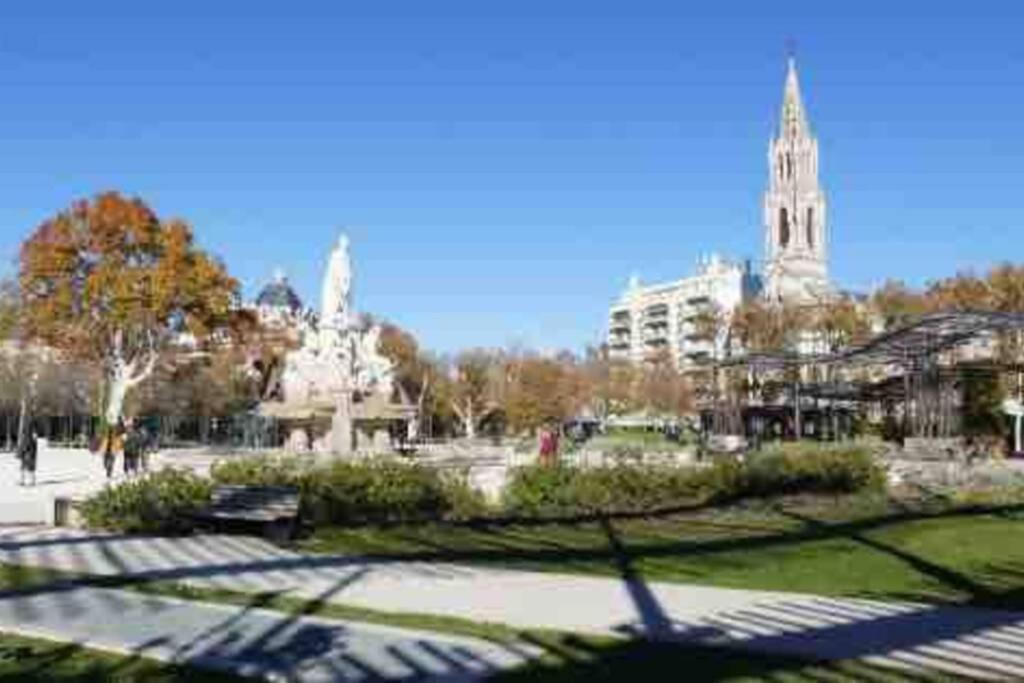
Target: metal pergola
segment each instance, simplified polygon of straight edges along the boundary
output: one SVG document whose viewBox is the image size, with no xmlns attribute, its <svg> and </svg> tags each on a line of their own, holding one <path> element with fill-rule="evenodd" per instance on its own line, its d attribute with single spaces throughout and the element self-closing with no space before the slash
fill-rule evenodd
<svg viewBox="0 0 1024 683">
<path fill-rule="evenodd" d="M 1024 314 L 992 311 L 946 311 L 921 316 L 863 342 L 832 353 L 758 352 L 730 358 L 715 364 L 719 369 L 744 368 L 749 376 L 782 375 L 782 381 L 790 384 L 792 410 L 797 436 L 802 434 L 802 399 L 824 400 L 828 406 L 874 403 L 891 412 L 897 404 L 902 407 L 903 434 L 921 437 L 951 436 L 959 430 L 957 415 L 958 383 L 968 373 L 998 373 L 1015 372 L 1024 377 L 1022 358 L 1001 358 L 999 345 L 1010 334 L 1016 335 L 1017 349 L 1024 350 Z M 809 368 L 825 368 L 833 379 L 823 382 L 808 382 L 803 379 Z M 857 379 L 842 378 L 842 374 L 857 371 L 869 375 Z"/>
</svg>

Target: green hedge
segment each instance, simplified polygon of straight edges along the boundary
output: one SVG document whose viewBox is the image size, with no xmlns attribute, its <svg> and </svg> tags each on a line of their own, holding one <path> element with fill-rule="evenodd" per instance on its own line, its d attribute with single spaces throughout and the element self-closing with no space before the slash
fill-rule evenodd
<svg viewBox="0 0 1024 683">
<path fill-rule="evenodd" d="M 235 459 L 213 467 L 210 481 L 185 472 L 167 470 L 105 490 L 85 503 L 84 513 L 88 525 L 131 532 L 183 532 L 191 528 L 190 514 L 206 505 L 215 484 L 296 486 L 301 492 L 301 518 L 315 525 L 348 525 L 466 519 L 490 516 L 548 517 L 607 513 L 656 511 L 693 503 L 728 502 L 744 498 L 799 493 L 850 493 L 884 486 L 884 476 L 870 452 L 863 448 L 796 444 L 768 449 L 742 460 L 724 459 L 704 467 L 680 467 L 625 464 L 592 468 L 530 466 L 513 470 L 499 506 L 488 506 L 481 495 L 471 487 L 463 473 L 440 471 L 431 467 L 390 459 L 320 463 L 295 457 Z"/>
<path fill-rule="evenodd" d="M 215 466 L 208 480 L 185 472 L 166 470 L 106 489 L 87 501 L 83 510 L 86 523 L 91 527 L 133 532 L 178 533 L 192 529 L 192 514 L 206 506 L 215 485 L 276 485 L 297 487 L 301 493 L 300 517 L 307 522 L 320 525 L 349 525 L 370 523 L 409 522 L 477 517 L 489 512 L 483 496 L 469 486 L 463 473 L 438 471 L 434 468 L 388 459 L 361 461 L 339 461 L 321 464 L 295 457 L 234 459 Z"/>
<path fill-rule="evenodd" d="M 208 505 L 212 492 L 212 482 L 185 470 L 166 469 L 142 478 L 106 488 L 84 502 L 81 510 L 84 520 L 89 527 L 117 530 L 128 533 L 146 533 L 175 534 L 187 532 L 192 528 L 192 515 Z"/>
<path fill-rule="evenodd" d="M 337 461 L 314 465 L 300 458 L 284 457 L 280 458 L 251 458 L 231 461 L 215 466 L 211 474 L 216 484 L 253 485 L 283 485 L 297 487 L 301 492 L 302 518 L 315 524 L 347 525 L 361 523 L 400 522 L 460 518 L 482 514 L 485 507 L 482 495 L 473 490 L 461 473 L 442 472 L 434 468 L 392 459 L 378 459 L 359 461 Z"/>
<path fill-rule="evenodd" d="M 885 475 L 868 448 L 857 446 L 823 446 L 815 444 L 794 443 L 769 448 L 750 457 L 747 466 L 743 494 L 749 496 L 764 496 L 794 493 L 848 493 L 866 489 L 878 489 L 884 487 Z"/>
<path fill-rule="evenodd" d="M 503 506 L 508 513 L 520 516 L 549 516 L 656 511 L 682 505 L 709 502 L 727 502 L 745 498 L 800 493 L 848 493 L 884 487 L 884 475 L 869 451 L 859 447 L 837 447 L 801 444 L 775 448 L 748 456 L 745 460 L 723 459 L 705 467 L 640 466 L 624 464 L 590 468 L 528 466 L 515 471 L 504 493 Z"/>
</svg>

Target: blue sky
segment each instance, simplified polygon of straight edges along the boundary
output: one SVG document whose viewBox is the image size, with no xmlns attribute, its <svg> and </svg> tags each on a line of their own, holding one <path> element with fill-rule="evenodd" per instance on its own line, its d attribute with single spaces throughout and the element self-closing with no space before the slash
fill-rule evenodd
<svg viewBox="0 0 1024 683">
<path fill-rule="evenodd" d="M 310 304 L 315 302 L 326 251 L 343 225 L 353 238 L 358 308 L 396 320 L 437 350 L 518 343 L 545 349 L 577 348 L 600 339 L 608 306 L 634 270 L 646 281 L 684 276 L 702 251 L 760 259 L 767 145 L 781 100 L 787 39 L 795 41 L 803 92 L 821 148 L 822 177 L 829 195 L 833 277 L 845 287 L 865 289 L 891 275 L 916 283 L 1004 259 L 1019 260 L 1024 200 L 1024 3 L 856 2 L 599 2 L 592 0 L 305 2 L 4 3 L 0 18 L 0 261 L 10 265 L 21 239 L 42 220 L 77 198 L 114 188 L 144 197 L 162 214 L 188 218 L 205 246 L 222 257 L 252 295 L 280 265 Z"/>
</svg>

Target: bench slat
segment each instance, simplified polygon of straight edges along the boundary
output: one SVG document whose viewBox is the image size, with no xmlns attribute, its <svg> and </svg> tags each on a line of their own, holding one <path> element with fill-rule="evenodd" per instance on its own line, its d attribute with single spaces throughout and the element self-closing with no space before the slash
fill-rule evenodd
<svg viewBox="0 0 1024 683">
<path fill-rule="evenodd" d="M 270 522 L 297 517 L 300 503 L 300 496 L 296 489 L 288 487 L 277 487 L 219 486 L 214 490 L 210 505 L 202 515 L 207 518 Z"/>
</svg>

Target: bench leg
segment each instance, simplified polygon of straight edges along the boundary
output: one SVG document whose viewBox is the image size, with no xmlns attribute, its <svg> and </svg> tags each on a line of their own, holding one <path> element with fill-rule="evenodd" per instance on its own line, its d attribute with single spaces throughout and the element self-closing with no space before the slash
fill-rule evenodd
<svg viewBox="0 0 1024 683">
<path fill-rule="evenodd" d="M 264 525 L 264 537 L 272 542 L 279 543 L 289 541 L 293 537 L 294 525 L 294 520 L 277 520 Z"/>
</svg>

